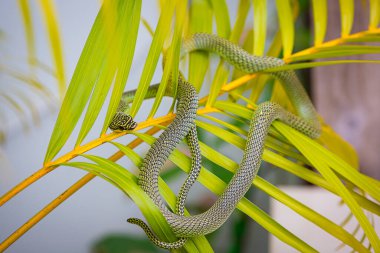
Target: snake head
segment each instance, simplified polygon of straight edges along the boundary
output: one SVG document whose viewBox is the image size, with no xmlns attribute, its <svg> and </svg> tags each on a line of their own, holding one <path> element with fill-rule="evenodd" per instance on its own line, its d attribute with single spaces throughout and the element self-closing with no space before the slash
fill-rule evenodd
<svg viewBox="0 0 380 253">
<path fill-rule="evenodd" d="M 110 125 L 109 126 L 110 129 L 114 131 L 119 131 L 132 130 L 136 128 L 137 126 L 137 124 L 130 115 L 128 115 L 122 112 L 117 112 L 113 118 Z"/>
</svg>

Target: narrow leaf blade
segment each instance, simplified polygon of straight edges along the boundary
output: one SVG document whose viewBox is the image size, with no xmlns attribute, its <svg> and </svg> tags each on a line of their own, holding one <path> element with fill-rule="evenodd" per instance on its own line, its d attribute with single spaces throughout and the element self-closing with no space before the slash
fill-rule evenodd
<svg viewBox="0 0 380 253">
<path fill-rule="evenodd" d="M 312 3 L 313 12 L 314 28 L 314 45 L 317 46 L 321 44 L 324 40 L 326 32 L 327 22 L 327 0 L 313 0 Z"/>
<path fill-rule="evenodd" d="M 253 54 L 256 55 L 263 55 L 265 50 L 266 35 L 267 23 L 267 1 L 265 0 L 253 0 L 253 8 L 254 16 L 253 14 L 254 33 Z"/>
<path fill-rule="evenodd" d="M 138 30 L 140 22 L 142 0 L 135 0 L 133 1 L 127 1 L 127 6 L 126 13 L 122 17 L 122 24 L 124 24 L 121 28 L 124 32 L 122 38 L 117 46 L 121 48 L 121 52 L 119 60 L 118 70 L 111 97 L 106 116 L 101 133 L 101 135 L 105 133 L 116 111 L 122 96 L 129 74 L 134 54 L 137 38 Z M 125 1 L 121 1 L 122 3 Z"/>
<path fill-rule="evenodd" d="M 62 40 L 60 36 L 59 28 L 57 19 L 57 15 L 55 9 L 54 2 L 49 0 L 40 0 L 39 3 L 44 15 L 45 24 L 47 27 L 49 38 L 50 45 L 53 58 L 55 65 L 55 69 L 58 81 L 61 98 L 64 96 L 66 89 L 66 83 L 64 62 L 62 46 L 61 44 Z"/>
<path fill-rule="evenodd" d="M 65 96 L 50 140 L 45 158 L 44 163 L 50 162 L 61 149 L 68 139 L 76 125 L 80 116 L 81 115 L 88 100 L 102 66 L 102 62 L 106 51 L 103 44 L 105 33 L 102 21 L 103 10 L 101 9 L 95 21 L 87 40 L 78 62 L 69 86 Z"/>
<path fill-rule="evenodd" d="M 352 0 L 340 0 L 341 20 L 341 36 L 344 37 L 348 36 L 350 33 L 352 28 L 354 17 L 354 1 Z"/>
<path fill-rule="evenodd" d="M 294 30 L 293 13 L 290 0 L 276 0 L 277 11 L 279 20 L 279 25 L 280 27 L 283 46 L 284 52 L 284 56 L 285 58 L 291 55 L 294 45 Z"/>
<path fill-rule="evenodd" d="M 169 33 L 170 28 L 170 24 L 174 13 L 175 1 L 168 1 L 164 8 L 162 9 L 158 23 L 153 38 L 145 64 L 141 76 L 140 80 L 131 109 L 130 113 L 133 118 L 136 115 L 143 102 L 146 93 L 149 87 L 155 70 L 157 65 L 158 59 L 161 53 L 163 46 L 163 44 Z"/>
<path fill-rule="evenodd" d="M 199 33 L 212 33 L 212 9 L 208 0 L 196 0 L 191 2 L 190 11 L 190 34 Z M 207 52 L 198 51 L 190 52 L 189 63 L 189 74 L 188 81 L 199 91 L 200 89 L 209 66 L 209 57 Z"/>
</svg>

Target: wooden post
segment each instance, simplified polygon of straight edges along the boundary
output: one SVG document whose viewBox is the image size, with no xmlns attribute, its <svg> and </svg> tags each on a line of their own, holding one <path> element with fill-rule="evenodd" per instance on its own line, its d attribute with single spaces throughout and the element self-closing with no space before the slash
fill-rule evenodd
<svg viewBox="0 0 380 253">
<path fill-rule="evenodd" d="M 312 90 L 314 101 L 319 113 L 324 117 L 325 121 L 333 127 L 338 133 L 355 147 L 359 155 L 361 170 L 367 174 L 375 178 L 380 179 L 380 65 L 372 64 L 347 64 L 345 65 L 333 66 L 316 68 L 312 70 L 312 79 L 313 85 Z M 340 34 L 340 12 L 339 1 L 328 1 L 328 21 L 327 36 L 326 40 L 334 39 L 334 35 Z M 352 33 L 368 28 L 369 12 L 368 1 L 363 1 L 357 0 L 355 3 L 355 16 L 354 25 Z M 361 56 L 347 57 L 347 59 L 380 59 L 380 55 L 363 55 Z"/>
</svg>

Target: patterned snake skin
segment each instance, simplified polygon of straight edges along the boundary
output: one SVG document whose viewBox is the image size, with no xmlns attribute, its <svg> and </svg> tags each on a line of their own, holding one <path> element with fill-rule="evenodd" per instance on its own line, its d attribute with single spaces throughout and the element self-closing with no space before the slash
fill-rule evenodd
<svg viewBox="0 0 380 253">
<path fill-rule="evenodd" d="M 293 70 L 270 73 L 282 82 L 289 98 L 297 111 L 298 116 L 287 111 L 277 104 L 270 102 L 265 102 L 259 105 L 251 120 L 243 158 L 238 169 L 224 191 L 213 205 L 206 212 L 192 216 L 183 216 L 183 213 L 175 214 L 167 208 L 159 193 L 158 184 L 159 171 L 171 153 L 184 137 L 191 135 L 191 130 L 194 125 L 197 106 L 193 98 L 198 97 L 192 85 L 182 80 L 179 83 L 178 93 L 177 116 L 169 126 L 159 137 L 148 152 L 141 167 L 138 183 L 160 209 L 176 236 L 181 238 L 177 241 L 172 243 L 162 242 L 157 239 L 145 223 L 138 219 L 133 218 L 128 220 L 132 223 L 140 225 L 154 243 L 163 248 L 177 248 L 183 246 L 187 238 L 211 233 L 223 224 L 234 210 L 237 204 L 249 189 L 259 169 L 264 146 L 265 138 L 272 122 L 277 119 L 285 123 L 312 138 L 317 138 L 320 134 L 320 125 L 315 109 Z M 197 50 L 213 51 L 238 69 L 248 73 L 261 72 L 274 67 L 284 65 L 283 60 L 272 57 L 260 57 L 251 55 L 239 47 L 226 40 L 213 35 L 205 34 L 196 34 L 184 42 L 182 54 Z M 193 176 L 191 171 L 185 186 L 185 190 L 180 192 L 179 197 L 177 208 L 183 210 L 184 200 L 188 191 L 187 183 L 194 183 L 189 178 Z M 193 140 L 197 143 L 196 134 L 192 134 Z"/>
<path fill-rule="evenodd" d="M 191 168 L 187 178 L 179 192 L 176 204 L 176 213 L 180 215 L 184 215 L 185 204 L 188 193 L 191 187 L 195 182 L 201 170 L 201 155 L 195 122 L 196 112 L 198 105 L 198 96 L 195 88 L 180 76 L 178 82 L 178 92 L 177 97 L 178 101 L 177 108 L 177 116 L 168 128 L 159 138 L 165 138 L 164 133 L 173 128 L 182 130 L 177 133 L 177 139 L 173 142 L 171 144 L 176 146 L 169 148 L 172 150 L 181 142 L 185 135 L 189 146 L 192 159 Z M 128 115 L 129 109 L 129 104 L 133 101 L 136 91 L 136 90 L 124 92 L 116 113 L 109 127 L 111 130 L 116 131 L 133 130 L 137 125 L 137 123 L 133 121 L 132 117 Z M 135 218 L 130 218 L 127 221 L 133 224 L 140 225 L 146 233 L 148 237 L 153 243 L 159 247 L 167 249 L 179 248 L 182 247 L 187 240 L 187 238 L 181 238 L 175 242 L 163 242 L 158 239 L 150 229 L 146 223 L 139 219 Z M 144 99 L 152 98 L 156 96 L 158 90 L 159 84 L 155 84 L 150 86 Z M 164 95 L 167 96 L 172 96 L 171 81 Z M 157 141 L 155 144 L 157 149 L 160 149 L 160 145 Z M 167 154 L 163 153 L 168 156 L 171 152 Z M 143 159 L 147 159 L 148 155 Z M 167 151 L 167 148 L 162 149 Z M 161 142 L 166 143 L 166 141 Z"/>
</svg>

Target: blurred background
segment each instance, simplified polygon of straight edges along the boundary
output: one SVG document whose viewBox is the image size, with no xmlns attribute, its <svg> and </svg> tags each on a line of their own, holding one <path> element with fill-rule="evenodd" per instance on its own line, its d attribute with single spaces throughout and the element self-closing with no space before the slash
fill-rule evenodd
<svg viewBox="0 0 380 253">
<path fill-rule="evenodd" d="M 18 240 L 6 252 L 29 252 L 162 252 L 147 241 L 145 236 L 140 229 L 127 223 L 126 219 L 130 217 L 141 217 L 139 210 L 120 190 L 101 179 L 95 179 L 80 190 Z M 373 111 L 380 106 L 378 99 L 371 100 L 366 98 L 380 94 L 379 86 L 375 86 L 380 74 L 375 65 L 355 66 L 354 65 L 323 68 L 302 72 L 303 82 L 309 84 L 314 81 L 311 90 L 319 111 L 332 126 L 358 149 L 362 167 L 370 176 L 380 178 L 378 149 L 380 145 L 379 131 L 375 129 L 380 118 L 371 116 Z M 0 147 L 0 196 L 41 167 L 59 107 L 58 91 L 55 78 L 46 71 L 40 70 L 35 73 L 35 78 L 49 88 L 55 96 L 43 97 L 30 94 L 35 106 L 23 105 L 36 112 L 30 113 L 24 108 L 10 110 L 6 107 L 0 108 L 0 113 L 8 120 L 0 123 L 1 130 L 4 134 Z M 34 214 L 82 176 L 84 172 L 70 168 L 62 167 L 37 182 L 0 209 L 0 240 L 2 241 Z M 66 1 L 55 1 L 60 27 L 67 82 L 70 80 L 89 32 L 100 6 L 99 0 Z M 207 237 L 216 252 L 295 252 L 291 248 L 285 245 L 238 211 L 236 212 L 221 229 Z M 28 73 L 29 69 L 23 21 L 16 0 L 2 0 L 0 4 L 0 69 L 8 68 L 23 73 Z M 264 194 L 253 189 L 249 193 L 252 201 L 271 214 L 276 220 L 322 252 L 330 252 L 339 246 L 339 242 L 335 240 L 279 203 L 270 199 Z M 325 191 L 304 185 L 295 178 L 279 175 L 282 171 L 261 169 L 262 176 L 272 183 L 285 185 L 280 189 L 335 221 L 342 221 L 348 212 L 346 208 L 339 206 L 339 200 Z M 46 32 L 39 8 L 35 1 L 31 1 L 36 40 L 36 52 L 40 61 L 48 66 L 53 66 Z M 128 89 L 136 87 L 140 77 L 132 73 L 141 73 L 151 38 L 150 33 L 141 25 L 131 74 L 128 81 Z M 304 15 L 297 25 L 297 33 L 303 33 L 295 48 L 307 48 L 310 42 L 309 13 L 309 1 L 301 1 Z M 159 16 L 157 2 L 153 1 L 143 1 L 142 16 L 154 28 Z M 24 87 L 16 82 L 23 82 L 9 75 L 0 72 L 0 88 L 5 91 L 16 92 Z M 213 201 L 213 195 L 197 195 L 195 190 L 190 196 L 189 203 L 193 211 L 202 210 L 205 202 Z M 234 20 L 238 1 L 228 0 L 232 20 Z M 339 27 L 339 21 L 334 20 L 334 8 L 338 7 L 333 2 L 328 22 Z M 111 154 L 114 149 L 105 145 L 100 152 L 104 154 Z M 358 15 L 366 15 L 367 10 L 358 2 Z M 178 189 L 183 178 L 170 183 L 174 189 Z M 162 74 L 158 71 L 153 78 L 153 82 L 159 82 Z M 274 6 L 269 8 L 272 18 L 276 18 Z M 349 248 L 343 248 L 337 252 L 350 252 Z M 68 150 L 74 146 L 73 141 L 67 145 Z M 86 137 L 90 140 L 98 136 L 94 135 Z M 357 90 L 359 79 L 361 93 Z M 375 216 L 375 222 L 379 223 L 379 219 Z M 350 228 L 355 230 L 355 223 Z M 350 103 L 346 103 L 348 96 Z"/>
</svg>

